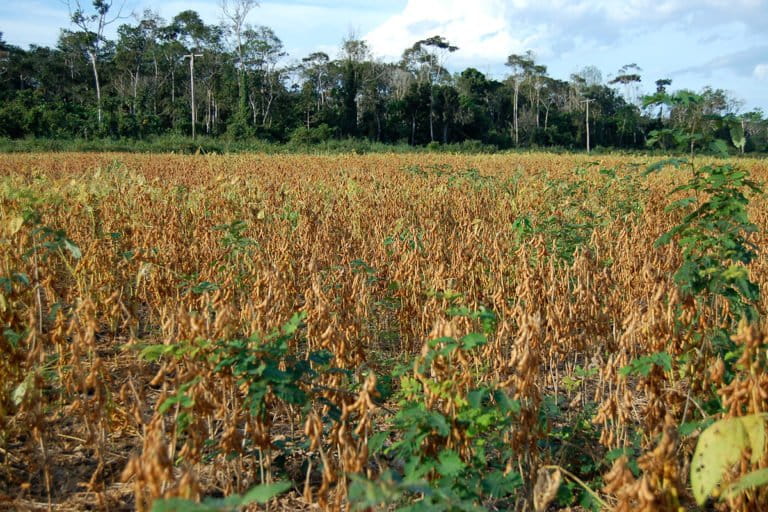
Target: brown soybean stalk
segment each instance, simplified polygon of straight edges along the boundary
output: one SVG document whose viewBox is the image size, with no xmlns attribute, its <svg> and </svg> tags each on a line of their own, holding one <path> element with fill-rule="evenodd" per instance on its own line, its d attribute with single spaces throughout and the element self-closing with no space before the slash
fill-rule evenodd
<svg viewBox="0 0 768 512">
<path fill-rule="evenodd" d="M 766 324 L 730 326 L 727 306 L 718 299 L 697 303 L 682 295 L 671 278 L 682 259 L 674 246 L 654 247 L 655 240 L 681 219 L 666 209 L 668 191 L 682 179 L 674 170 L 643 178 L 641 157 L 604 156 L 595 166 L 584 156 L 542 154 L 466 156 L 442 154 L 321 156 L 78 154 L 1 155 L 0 180 L 0 510 L 149 510 L 157 499 L 201 500 L 247 493 L 256 486 L 290 482 L 289 490 L 248 510 L 384 510 L 433 498 L 429 489 L 441 489 L 440 471 L 459 475 L 450 491 L 487 510 L 586 510 L 590 503 L 622 510 L 674 511 L 695 509 L 687 478 L 700 423 L 713 418 L 712 400 L 720 400 L 727 418 L 767 412 Z M 419 487 L 398 487 L 398 479 L 413 469 L 392 447 L 403 440 L 403 386 L 411 384 L 437 426 L 414 442 L 423 460 L 436 462 L 420 475 Z M 516 408 L 502 447 L 478 449 L 479 424 L 489 419 L 470 407 L 473 389 L 503 391 Z M 734 361 L 723 361 L 701 335 L 727 325 L 740 351 Z M 766 510 L 765 489 L 711 504 L 716 510 Z M 750 203 L 750 219 L 758 228 L 749 241 L 763 248 L 768 231 L 768 205 L 761 195 Z M 487 344 L 425 360 L 427 353 L 472 332 L 486 334 Z M 768 290 L 768 259 L 761 251 L 749 267 L 751 280 Z M 656 363 L 628 375 L 624 367 L 662 352 L 675 361 L 673 370 Z M 766 160 L 742 160 L 756 181 L 768 179 Z M 364 502 L 355 488 L 388 493 L 386 505 Z M 766 467 L 768 460 L 752 463 L 747 456 L 733 476 Z M 488 475 L 516 482 L 508 492 Z M 725 374 L 728 363 L 741 369 L 736 379 Z M 479 457 L 495 462 L 476 472 Z"/>
</svg>

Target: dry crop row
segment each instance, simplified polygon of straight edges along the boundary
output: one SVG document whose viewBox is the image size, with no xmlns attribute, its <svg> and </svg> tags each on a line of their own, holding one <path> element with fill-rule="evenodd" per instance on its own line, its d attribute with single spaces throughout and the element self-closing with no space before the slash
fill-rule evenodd
<svg viewBox="0 0 768 512">
<path fill-rule="evenodd" d="M 679 171 L 644 177 L 644 158 L 535 155 L 509 156 L 209 156 L 68 154 L 3 156 L 0 160 L 0 440 L 0 508 L 74 510 L 86 508 L 149 510 L 156 499 L 240 495 L 259 483 L 290 481 L 290 490 L 271 501 L 274 507 L 339 509 L 389 494 L 390 501 L 458 499 L 495 509 L 609 505 L 620 510 L 674 510 L 692 504 L 687 482 L 697 429 L 680 436 L 680 426 L 715 415 L 699 398 L 716 389 L 731 415 L 765 412 L 768 395 L 763 379 L 734 384 L 718 370 L 724 364 L 714 350 L 671 371 L 660 363 L 629 377 L 621 370 L 639 359 L 659 353 L 682 358 L 705 330 L 729 323 L 728 311 L 717 298 L 703 305 L 682 297 L 671 277 L 682 261 L 674 244 L 656 248 L 653 242 L 680 219 L 665 209 L 670 189 L 684 179 Z M 409 471 L 407 454 L 425 465 L 423 479 L 439 491 L 415 490 L 384 478 Z M 750 219 L 759 227 L 751 241 L 765 247 L 768 212 L 763 196 L 751 202 Z M 738 341 L 757 354 L 766 334 L 760 327 L 743 328 Z M 754 492 L 719 507 L 758 510 L 765 493 Z M 762 253 L 750 266 L 751 279 L 766 289 L 768 262 Z M 768 178 L 766 162 L 743 160 L 757 181 Z M 476 495 L 465 488 L 474 470 L 498 476 L 493 483 L 481 474 Z M 686 316 L 699 319 L 695 330 L 679 329 Z"/>
</svg>

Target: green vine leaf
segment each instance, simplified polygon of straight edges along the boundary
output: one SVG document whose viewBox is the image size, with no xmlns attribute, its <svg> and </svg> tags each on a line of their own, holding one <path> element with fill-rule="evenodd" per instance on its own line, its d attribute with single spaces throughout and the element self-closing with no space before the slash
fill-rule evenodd
<svg viewBox="0 0 768 512">
<path fill-rule="evenodd" d="M 440 474 L 446 476 L 457 476 L 466 466 L 466 465 L 455 451 L 451 450 L 443 450 L 440 454 L 438 459 L 439 463 L 437 469 Z"/>
<path fill-rule="evenodd" d="M 660 352 L 639 358 L 633 361 L 628 365 L 620 369 L 620 375 L 626 377 L 630 375 L 642 375 L 643 377 L 647 377 L 656 365 L 666 372 L 671 371 L 672 367 L 672 357 L 667 352 Z"/>
<path fill-rule="evenodd" d="M 151 512 L 228 512 L 238 510 L 253 503 L 264 504 L 273 498 L 289 489 L 293 485 L 289 482 L 277 482 L 275 483 L 258 485 L 247 492 L 244 496 L 234 495 L 223 498 L 209 498 L 200 503 L 179 498 L 173 498 L 157 500 L 152 505 Z"/>
</svg>

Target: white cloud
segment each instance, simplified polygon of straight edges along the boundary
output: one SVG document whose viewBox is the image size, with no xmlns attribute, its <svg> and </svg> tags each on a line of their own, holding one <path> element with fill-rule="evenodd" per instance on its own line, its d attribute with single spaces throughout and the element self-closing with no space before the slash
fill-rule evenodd
<svg viewBox="0 0 768 512">
<path fill-rule="evenodd" d="M 366 1 L 328 2 L 321 0 L 294 0 L 290 1 L 262 0 L 258 8 L 253 9 L 249 14 L 247 22 L 254 25 L 265 25 L 270 27 L 283 42 L 291 58 L 300 58 L 314 51 L 324 51 L 334 58 L 339 50 L 342 40 L 352 32 L 361 32 L 369 30 L 382 20 L 381 4 Z M 222 13 L 218 0 L 169 0 L 159 4 L 159 11 L 168 21 L 179 12 L 187 9 L 196 10 L 207 24 L 222 22 Z M 142 5 L 149 7 L 154 3 L 149 0 L 139 0 Z"/>
<path fill-rule="evenodd" d="M 644 92 L 653 92 L 653 80 L 672 76 L 675 86 L 697 89 L 706 85 L 728 89 L 733 88 L 750 98 L 750 104 L 764 106 L 768 100 L 764 85 L 768 72 L 765 56 L 768 49 L 768 0 L 697 0 L 694 5 L 688 0 L 408 0 L 400 12 L 393 14 L 363 36 L 371 44 L 374 54 L 389 59 L 398 59 L 404 50 L 418 40 L 439 34 L 461 48 L 448 60 L 448 66 L 456 71 L 471 65 L 496 78 L 503 78 L 508 72 L 503 64 L 509 54 L 533 50 L 538 62 L 547 65 L 551 76 L 565 78 L 585 65 L 596 64 L 607 78 L 628 62 L 637 62 L 642 68 Z"/>
<path fill-rule="evenodd" d="M 677 71 L 678 74 L 691 73 L 709 77 L 716 73 L 722 73 L 723 70 L 727 70 L 737 75 L 746 76 L 752 76 L 760 78 L 760 73 L 764 72 L 763 68 L 768 68 L 768 66 L 762 62 L 766 54 L 768 54 L 768 45 L 760 45 L 724 55 L 720 55 L 701 64 L 687 67 Z"/>
<path fill-rule="evenodd" d="M 403 51 L 418 40 L 438 34 L 444 36 L 453 44 L 459 46 L 462 57 L 469 58 L 481 56 L 488 58 L 502 58 L 517 49 L 521 50 L 535 43 L 524 34 L 513 35 L 507 22 L 507 12 L 516 2 L 506 2 L 502 0 L 478 0 L 471 3 L 456 0 L 410 0 L 402 12 L 391 17 L 365 36 L 376 54 L 393 59 L 399 57 Z"/>
<path fill-rule="evenodd" d="M 531 49 L 538 55 L 545 58 L 561 54 L 577 48 L 607 48 L 642 33 L 651 33 L 666 25 L 673 25 L 683 29 L 721 26 L 736 22 L 750 31 L 762 30 L 763 23 L 768 21 L 768 0 L 699 0 L 693 10 L 689 0 L 630 0 L 619 2 L 611 0 L 409 0 L 402 12 L 392 16 L 365 36 L 379 55 L 392 58 L 397 57 L 417 40 L 438 34 L 460 47 L 457 57 L 461 60 L 478 60 L 495 61 L 504 60 L 507 55 Z"/>
<path fill-rule="evenodd" d="M 44 45 L 55 45 L 59 35 L 59 28 L 65 28 L 69 26 L 69 16 L 66 6 L 58 2 L 52 5 L 48 5 L 38 0 L 29 0 L 20 8 L 18 4 L 10 2 L 0 5 L 0 30 L 3 34 L 3 38 L 9 43 L 26 48 L 29 44 Z M 34 13 L 31 15 L 24 15 L 27 13 Z"/>
</svg>

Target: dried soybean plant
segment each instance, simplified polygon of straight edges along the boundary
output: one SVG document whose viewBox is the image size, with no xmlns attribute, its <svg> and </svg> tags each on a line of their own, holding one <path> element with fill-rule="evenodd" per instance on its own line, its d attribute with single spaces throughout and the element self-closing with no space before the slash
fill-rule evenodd
<svg viewBox="0 0 768 512">
<path fill-rule="evenodd" d="M 608 156 L 595 164 L 584 157 L 531 154 L 510 156 L 406 155 L 275 156 L 5 155 L 0 160 L 0 506 L 23 509 L 144 509 L 229 496 L 232 505 L 292 510 L 315 507 L 327 510 L 406 505 L 497 509 L 634 507 L 661 510 L 693 504 L 688 478 L 695 437 L 715 412 L 703 396 L 719 396 L 730 418 L 764 413 L 763 329 L 752 325 L 738 330 L 733 357 L 703 349 L 699 358 L 685 358 L 703 334 L 729 325 L 730 305 L 721 299 L 691 301 L 672 279 L 682 260 L 675 246 L 653 247 L 657 238 L 681 221 L 678 213 L 666 211 L 667 193 L 681 179 L 673 171 L 642 177 L 643 160 Z M 750 204 L 754 243 L 761 245 L 768 220 L 762 196 Z M 753 491 L 717 506 L 753 510 L 765 495 Z M 768 276 L 765 256 L 757 253 L 751 265 L 751 280 L 761 286 Z M 744 160 L 757 180 L 768 175 L 764 162 Z M 765 466 L 747 457 L 735 477 Z"/>
</svg>

